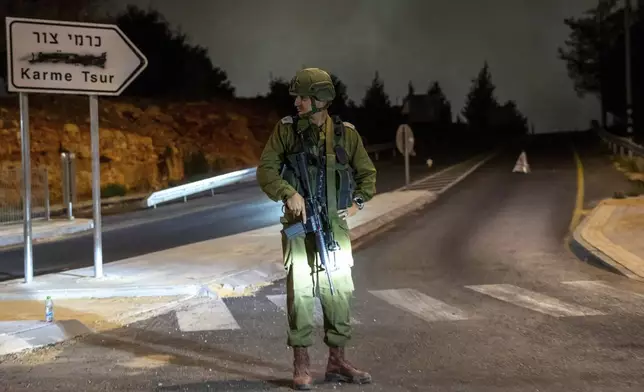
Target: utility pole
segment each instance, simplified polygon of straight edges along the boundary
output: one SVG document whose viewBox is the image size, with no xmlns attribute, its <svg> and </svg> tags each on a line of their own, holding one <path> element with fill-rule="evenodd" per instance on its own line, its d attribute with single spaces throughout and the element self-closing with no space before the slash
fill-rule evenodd
<svg viewBox="0 0 644 392">
<path fill-rule="evenodd" d="M 605 16 L 604 13 L 603 0 L 599 0 L 598 7 L 597 18 L 598 40 L 598 51 L 599 73 L 598 81 L 599 83 L 600 100 L 601 120 L 601 125 L 604 130 L 607 126 L 607 118 L 605 104 L 605 90 L 604 71 L 605 58 L 604 31 L 604 20 Z"/>
<path fill-rule="evenodd" d="M 630 32 L 631 22 L 631 15 L 632 9 L 630 0 L 625 0 L 624 11 L 625 46 L 625 71 L 626 111 L 626 118 L 627 134 L 629 138 L 633 138 L 633 118 L 632 95 L 632 86 L 631 63 L 631 36 Z"/>
</svg>

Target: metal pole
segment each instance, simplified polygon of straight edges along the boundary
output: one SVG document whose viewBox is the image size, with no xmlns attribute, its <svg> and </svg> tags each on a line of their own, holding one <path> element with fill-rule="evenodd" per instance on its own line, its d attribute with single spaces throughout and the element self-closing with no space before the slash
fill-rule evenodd
<svg viewBox="0 0 644 392">
<path fill-rule="evenodd" d="M 28 103 L 28 97 L 26 93 L 20 92 L 19 95 L 20 117 L 21 139 L 22 170 L 23 202 L 23 222 L 24 244 L 24 283 L 31 283 L 33 279 L 33 260 L 32 237 L 31 204 L 31 173 L 30 150 L 29 116 Z"/>
<path fill-rule="evenodd" d="M 604 77 L 604 66 L 605 62 L 604 57 L 604 25 L 604 9 L 602 0 L 599 0 L 597 20 L 598 30 L 598 52 L 599 72 L 600 98 L 601 122 L 602 129 L 606 129 L 607 117 L 605 101 L 605 83 L 603 79 Z"/>
<path fill-rule="evenodd" d="M 632 98 L 631 53 L 631 37 L 630 30 L 631 4 L 630 0 L 625 0 L 624 13 L 625 44 L 625 66 L 626 110 L 627 133 L 630 138 L 633 134 L 633 119 Z"/>
<path fill-rule="evenodd" d="M 48 172 L 46 169 L 44 172 L 45 195 L 45 216 L 47 221 L 51 220 L 50 199 L 50 192 L 48 178 Z"/>
<path fill-rule="evenodd" d="M 103 276 L 102 244 L 101 229 L 100 172 L 99 139 L 99 126 L 98 103 L 98 99 L 96 95 L 90 95 L 90 120 L 91 142 L 92 168 L 92 184 L 93 206 L 94 230 L 94 276 L 98 278 Z"/>
</svg>

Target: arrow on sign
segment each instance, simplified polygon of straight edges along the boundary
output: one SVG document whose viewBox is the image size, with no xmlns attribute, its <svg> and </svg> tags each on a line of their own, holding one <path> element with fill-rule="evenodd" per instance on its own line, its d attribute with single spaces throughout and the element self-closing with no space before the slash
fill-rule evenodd
<svg viewBox="0 0 644 392">
<path fill-rule="evenodd" d="M 127 87 L 147 66 L 147 59 L 134 45 L 116 25 L 6 17 L 7 36 L 8 90 L 16 92 L 28 92 L 103 95 L 120 95 Z"/>
</svg>

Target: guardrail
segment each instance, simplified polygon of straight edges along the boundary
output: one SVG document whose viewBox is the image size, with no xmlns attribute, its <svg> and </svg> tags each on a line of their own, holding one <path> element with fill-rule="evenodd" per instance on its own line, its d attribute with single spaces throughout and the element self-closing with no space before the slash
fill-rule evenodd
<svg viewBox="0 0 644 392">
<path fill-rule="evenodd" d="M 142 201 L 143 207 L 151 207 L 155 208 L 159 204 L 183 198 L 184 202 L 187 202 L 187 197 L 193 195 L 208 191 L 214 192 L 215 189 L 230 185 L 253 181 L 256 179 L 256 167 L 244 169 L 205 179 L 173 187 L 154 192 Z M 375 155 L 375 159 L 377 160 L 380 152 L 391 150 L 395 157 L 395 143 L 381 144 L 366 146 L 367 153 Z"/>
<path fill-rule="evenodd" d="M 608 132 L 604 130 L 598 130 L 596 131 L 599 136 L 608 146 L 614 154 L 618 154 L 618 153 L 622 156 L 628 156 L 629 158 L 633 158 L 633 156 L 644 157 L 644 146 L 635 143 L 629 139 L 624 137 L 617 136 Z"/>
</svg>

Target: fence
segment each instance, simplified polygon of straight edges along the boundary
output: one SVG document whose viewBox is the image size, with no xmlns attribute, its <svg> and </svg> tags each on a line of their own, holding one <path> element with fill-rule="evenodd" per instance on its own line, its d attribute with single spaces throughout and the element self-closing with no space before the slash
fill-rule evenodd
<svg viewBox="0 0 644 392">
<path fill-rule="evenodd" d="M 20 166 L 15 168 L 7 168 L 0 170 L 0 224 L 13 223 L 23 221 L 24 212 L 23 207 L 22 182 L 22 171 Z M 31 183 L 31 193 L 32 219 L 50 219 L 50 200 L 47 169 L 44 167 L 39 167 L 32 170 Z"/>
<path fill-rule="evenodd" d="M 618 154 L 624 157 L 628 156 L 629 158 L 638 157 L 644 157 L 644 147 L 633 142 L 627 138 L 617 136 L 603 130 L 596 130 L 597 134 L 602 140 L 610 149 L 614 154 Z"/>
</svg>

